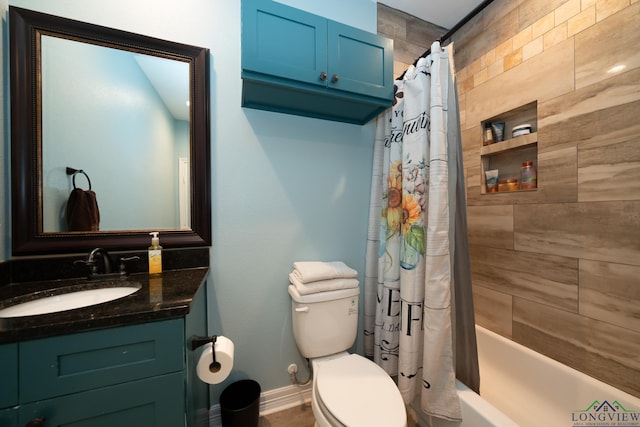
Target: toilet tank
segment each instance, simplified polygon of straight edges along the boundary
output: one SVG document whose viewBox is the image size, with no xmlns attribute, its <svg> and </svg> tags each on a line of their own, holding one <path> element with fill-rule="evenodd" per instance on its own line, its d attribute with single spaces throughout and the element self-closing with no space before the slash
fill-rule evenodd
<svg viewBox="0 0 640 427">
<path fill-rule="evenodd" d="M 294 286 L 290 284 L 288 291 L 292 299 L 292 314 L 293 334 L 300 353 L 306 358 L 317 358 L 345 351 L 349 349 L 354 343 L 357 335 L 358 315 L 358 302 L 359 288 L 345 289 L 301 295 Z"/>
</svg>

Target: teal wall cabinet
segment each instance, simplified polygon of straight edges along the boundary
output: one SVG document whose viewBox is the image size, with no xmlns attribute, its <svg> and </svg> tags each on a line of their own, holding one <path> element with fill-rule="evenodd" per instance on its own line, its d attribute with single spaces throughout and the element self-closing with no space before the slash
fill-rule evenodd
<svg viewBox="0 0 640 427">
<path fill-rule="evenodd" d="M 364 124 L 391 105 L 393 98 L 393 53 L 392 40 L 269 0 L 242 0 L 242 70 L 243 86 L 242 105 L 246 107 L 358 124 Z"/>
<path fill-rule="evenodd" d="M 103 426 L 135 426 L 164 427 L 208 425 L 208 385 L 196 379 L 195 372 L 196 357 L 190 346 L 190 337 L 195 334 L 204 336 L 206 328 L 205 291 L 202 286 L 192 303 L 190 313 L 184 317 L 89 331 L 32 340 L 0 346 L 0 373 L 2 380 L 0 391 L 0 427 L 23 426 L 38 418 L 44 418 L 46 425 Z"/>
</svg>

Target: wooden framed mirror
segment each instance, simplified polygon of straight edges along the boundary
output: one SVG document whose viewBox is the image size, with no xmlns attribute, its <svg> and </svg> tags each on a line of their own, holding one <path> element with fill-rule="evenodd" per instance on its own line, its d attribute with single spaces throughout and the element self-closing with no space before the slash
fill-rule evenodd
<svg viewBox="0 0 640 427">
<path fill-rule="evenodd" d="M 96 247 L 118 250 L 147 248 L 150 231 L 159 231 L 163 247 L 209 246 L 211 242 L 211 192 L 209 50 L 15 7 L 9 7 L 10 35 L 12 246 L 14 255 L 83 252 Z M 75 223 L 69 210 L 79 204 L 81 213 L 85 205 L 70 195 L 80 190 L 96 198 L 99 223 L 87 228 L 82 221 Z"/>
</svg>

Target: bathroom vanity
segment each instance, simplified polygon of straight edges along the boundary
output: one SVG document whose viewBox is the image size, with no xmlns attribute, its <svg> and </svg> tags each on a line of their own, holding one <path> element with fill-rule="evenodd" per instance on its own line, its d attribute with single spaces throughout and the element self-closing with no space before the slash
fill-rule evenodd
<svg viewBox="0 0 640 427">
<path fill-rule="evenodd" d="M 50 312 L 0 314 L 0 427 L 68 425 L 81 426 L 178 426 L 208 425 L 209 386 L 196 378 L 196 351 L 191 351 L 191 335 L 207 335 L 205 279 L 208 273 L 211 240 L 210 72 L 210 53 L 208 49 L 11 6 L 9 10 L 10 78 L 11 92 L 12 260 L 0 264 L 0 309 L 38 298 L 46 310 L 55 297 L 90 289 L 101 292 L 106 288 L 139 288 L 129 295 L 89 306 Z M 188 88 L 189 115 L 159 121 L 138 119 L 134 130 L 120 124 L 123 116 L 103 114 L 108 110 L 131 117 L 169 118 L 164 105 L 154 104 L 151 109 L 126 110 L 127 102 L 113 106 L 114 98 L 64 90 L 61 95 L 44 97 L 76 108 L 43 108 L 43 94 L 67 84 L 67 75 L 83 75 L 90 88 L 108 87 L 118 93 L 161 99 L 142 82 L 149 82 L 137 65 L 135 77 L 123 73 L 120 66 L 104 67 L 111 62 L 103 55 L 123 55 L 132 61 L 144 60 L 150 74 L 163 73 L 173 65 L 183 69 L 182 78 L 169 79 L 172 85 Z M 76 174 L 90 169 L 102 210 L 124 215 L 121 224 L 103 222 L 90 230 L 76 231 L 46 216 L 48 201 L 57 194 L 65 195 Z M 183 174 L 191 177 L 189 187 L 172 194 L 150 174 L 154 186 L 121 173 L 127 166 L 119 162 L 125 156 L 132 166 L 147 160 L 149 152 L 167 159 L 167 165 L 155 168 L 165 177 L 179 159 Z M 103 257 L 103 274 L 126 274 L 98 284 L 88 280 L 90 259 L 81 260 L 77 254 L 97 251 L 105 256 L 106 250 L 118 252 L 120 271 L 108 269 Z M 149 230 L 161 229 L 163 274 L 150 276 L 146 262 Z M 77 56 L 58 80 L 43 63 L 43 57 L 67 57 L 69 52 L 87 48 L 91 53 Z M 43 152 L 74 152 L 75 163 L 70 168 L 65 157 L 43 170 Z M 153 216 L 144 215 L 150 210 L 180 213 L 179 219 L 158 226 Z M 189 154 L 159 153 L 157 147 L 179 145 Z M 66 137 L 54 136 L 43 127 L 42 123 L 54 123 Z M 151 187 L 169 198 L 166 207 L 150 191 Z M 68 48 L 62 56 L 54 54 L 60 42 Z M 65 189 L 61 192 L 50 187 L 51 177 Z M 100 129 L 124 129 L 118 136 Z M 62 204 L 52 210 L 56 219 L 63 210 Z M 81 110 L 83 116 L 56 113 Z M 131 197 L 107 201 L 107 195 L 125 196 Z M 146 152 L 140 141 L 153 141 Z M 107 146 L 109 155 L 97 154 Z M 60 141 L 77 144 L 65 148 Z M 184 129 L 176 142 L 177 128 Z M 141 152 L 143 161 L 132 157 Z M 182 123 L 174 129 L 166 124 Z M 137 206 L 124 200 L 142 202 Z"/>
<path fill-rule="evenodd" d="M 129 425 L 154 426 L 207 425 L 208 385 L 197 379 L 195 368 L 197 352 L 190 350 L 191 335 L 206 335 L 206 285 L 207 267 L 166 271 L 159 277 L 137 272 L 125 280 L 141 283 L 140 290 L 124 298 L 93 306 L 41 315 L 0 319 L 0 427 L 57 425 L 98 426 Z M 34 293 L 39 289 L 90 283 L 82 279 L 69 279 L 53 282 L 20 283 L 0 287 L 0 302 L 15 297 L 21 293 Z"/>
</svg>

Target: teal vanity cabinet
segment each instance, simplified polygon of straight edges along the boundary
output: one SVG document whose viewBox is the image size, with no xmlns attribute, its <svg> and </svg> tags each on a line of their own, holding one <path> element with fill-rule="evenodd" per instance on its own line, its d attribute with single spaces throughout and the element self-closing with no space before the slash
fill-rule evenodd
<svg viewBox="0 0 640 427">
<path fill-rule="evenodd" d="M 0 427 L 18 427 L 18 413 L 17 409 L 18 399 L 18 374 L 16 369 L 18 356 L 18 348 L 17 344 L 5 344 L 0 346 Z"/>
<path fill-rule="evenodd" d="M 393 98 L 393 55 L 392 40 L 269 0 L 242 0 L 242 74 L 243 82 L 242 105 L 246 107 L 358 124 L 364 124 L 391 105 Z"/>
<path fill-rule="evenodd" d="M 33 340 L 20 343 L 20 353 L 18 367 L 20 381 L 19 388 L 20 403 L 19 414 L 19 425 L 25 425 L 32 419 L 44 417 L 48 425 L 62 425 L 76 423 L 73 425 L 139 425 L 176 426 L 184 424 L 184 347 L 184 320 L 180 319 L 169 320 Z"/>
<path fill-rule="evenodd" d="M 24 426 L 37 419 L 43 418 L 47 426 L 67 425 L 92 427 L 101 426 L 143 426 L 147 427 L 208 426 L 209 385 L 197 379 L 195 366 L 199 352 L 191 350 L 191 336 L 206 335 L 206 285 L 201 285 L 186 306 L 181 293 L 170 287 L 164 288 L 164 298 L 151 313 L 135 313 L 131 316 L 160 316 L 132 322 L 117 320 L 117 325 L 33 339 L 0 345 L 0 427 Z M 139 307 L 135 297 L 112 307 L 112 311 L 118 312 L 128 305 Z M 179 280 L 178 273 L 165 273 L 165 285 Z M 142 289 L 141 300 L 156 300 L 157 296 Z M 203 282 L 198 274 L 196 282 Z"/>
</svg>

